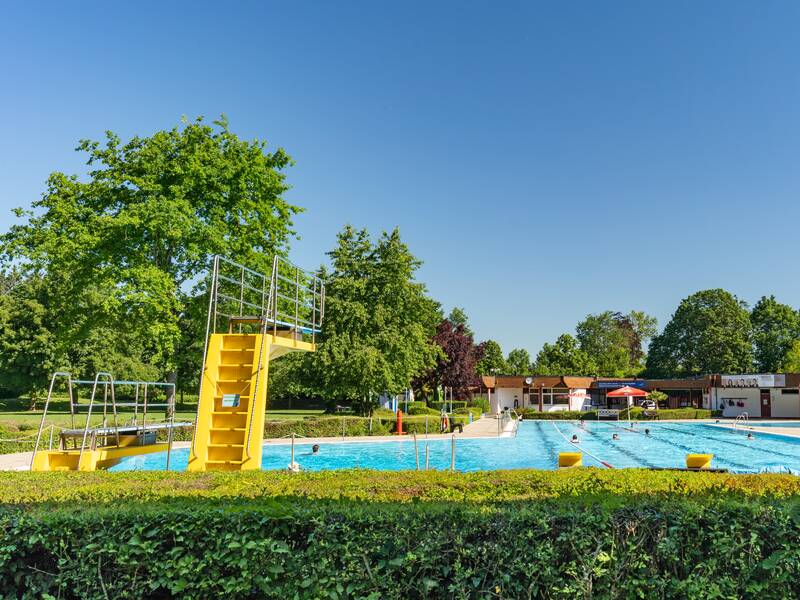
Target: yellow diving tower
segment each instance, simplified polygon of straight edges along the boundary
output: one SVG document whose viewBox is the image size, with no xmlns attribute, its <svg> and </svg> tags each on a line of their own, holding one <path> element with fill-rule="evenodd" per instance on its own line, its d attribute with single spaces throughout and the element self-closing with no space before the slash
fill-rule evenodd
<svg viewBox="0 0 800 600">
<path fill-rule="evenodd" d="M 268 376 L 270 361 L 291 352 L 314 352 L 324 313 L 325 292 L 324 283 L 315 275 L 304 271 L 280 257 L 275 256 L 270 277 L 219 256 L 215 256 L 212 274 L 206 337 L 197 413 L 188 466 L 189 471 L 224 470 L 251 470 L 261 468 L 264 422 L 267 405 Z"/>
</svg>

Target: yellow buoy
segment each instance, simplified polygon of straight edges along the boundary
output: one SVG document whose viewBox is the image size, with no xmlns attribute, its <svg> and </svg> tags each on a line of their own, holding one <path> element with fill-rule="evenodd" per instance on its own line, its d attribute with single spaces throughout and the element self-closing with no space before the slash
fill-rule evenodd
<svg viewBox="0 0 800 600">
<path fill-rule="evenodd" d="M 558 456 L 558 466 L 563 468 L 564 467 L 577 467 L 582 466 L 582 453 L 578 452 L 561 452 Z"/>
<path fill-rule="evenodd" d="M 714 456 L 713 454 L 686 454 L 686 467 L 692 469 L 707 469 L 711 467 L 711 463 Z"/>
</svg>

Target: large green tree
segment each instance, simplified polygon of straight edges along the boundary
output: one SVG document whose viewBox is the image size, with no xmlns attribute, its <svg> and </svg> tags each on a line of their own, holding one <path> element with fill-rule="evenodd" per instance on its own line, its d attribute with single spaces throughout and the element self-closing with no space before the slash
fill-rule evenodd
<svg viewBox="0 0 800 600">
<path fill-rule="evenodd" d="M 31 409 L 36 407 L 37 398 L 46 387 L 50 374 L 67 366 L 66 356 L 61 353 L 50 325 L 56 316 L 49 306 L 46 288 L 39 277 L 24 279 L 13 273 L 1 277 L 2 291 L 0 295 L 0 387 L 5 394 L 12 395 L 30 394 Z"/>
<path fill-rule="evenodd" d="M 327 299 L 321 339 L 316 353 L 306 356 L 291 376 L 307 379 L 315 393 L 332 403 L 343 400 L 351 401 L 360 413 L 369 413 L 381 393 L 397 394 L 410 387 L 413 378 L 433 367 L 442 351 L 431 340 L 442 317 L 439 305 L 428 296 L 424 285 L 414 279 L 421 263 L 402 241 L 397 230 L 383 234 L 373 243 L 367 231 L 348 226 L 339 234 L 336 248 L 329 253 L 332 264 L 326 287 Z"/>
<path fill-rule="evenodd" d="M 751 311 L 750 316 L 753 332 L 754 351 L 756 366 L 761 372 L 778 372 L 783 368 L 788 352 L 796 340 L 800 339 L 800 313 L 788 305 L 777 302 L 774 296 L 764 296 L 756 304 Z"/>
<path fill-rule="evenodd" d="M 506 366 L 510 374 L 529 374 L 531 371 L 531 357 L 527 350 L 517 348 L 510 351 L 506 359 Z"/>
<path fill-rule="evenodd" d="M 508 370 L 502 350 L 499 344 L 493 340 L 487 340 L 478 345 L 477 349 L 477 353 L 480 357 L 477 362 L 476 369 L 478 375 L 486 375 L 503 374 Z"/>
<path fill-rule="evenodd" d="M 597 366 L 599 374 L 603 376 L 617 377 L 626 375 L 630 369 L 632 361 L 629 341 L 620 325 L 617 314 L 611 311 L 606 311 L 598 314 L 590 314 L 576 326 L 576 336 L 581 349 L 590 356 Z"/>
<path fill-rule="evenodd" d="M 796 373 L 800 372 L 800 340 L 795 340 L 787 352 L 782 365 L 782 371 L 788 373 Z"/>
<path fill-rule="evenodd" d="M 590 356 L 602 376 L 618 377 L 634 375 L 643 370 L 645 353 L 644 347 L 656 332 L 657 320 L 641 311 L 633 311 L 627 314 L 619 312 L 607 311 L 597 314 L 590 314 L 576 326 L 577 339 L 582 350 Z"/>
<path fill-rule="evenodd" d="M 110 131 L 103 142 L 82 139 L 77 150 L 86 154 L 89 172 L 83 177 L 56 172 L 50 175 L 43 198 L 32 203 L 31 209 L 16 211 L 22 221 L 0 238 L 2 257 L 20 266 L 25 274 L 41 276 L 51 292 L 52 309 L 59 316 L 53 332 L 59 344 L 74 347 L 94 337 L 106 340 L 109 351 L 139 349 L 141 361 L 156 366 L 161 373 L 173 372 L 177 366 L 176 349 L 195 348 L 182 334 L 198 335 L 196 329 L 181 324 L 188 315 L 185 307 L 194 285 L 208 266 L 211 255 L 220 253 L 266 273 L 273 253 L 285 253 L 293 233 L 292 218 L 300 209 L 283 199 L 287 188 L 283 172 L 292 161 L 282 149 L 267 153 L 264 141 L 243 141 L 230 131 L 224 118 L 209 126 L 200 119 L 145 137 L 135 137 L 126 142 Z M 134 337 L 136 342 L 123 349 L 118 345 Z"/>
<path fill-rule="evenodd" d="M 537 356 L 535 366 L 535 373 L 542 375 L 572 375 L 593 376 L 598 373 L 598 367 L 589 355 L 579 347 L 577 340 L 569 334 L 561 334 L 554 344 L 545 343 Z"/>
<path fill-rule="evenodd" d="M 655 336 L 650 345 L 647 361 L 647 371 L 652 376 L 661 377 L 688 376 L 712 373 L 727 373 L 736 374 L 749 371 L 753 365 L 752 333 L 750 317 L 746 304 L 727 291 L 720 289 L 712 289 L 698 292 L 684 299 L 661 334 Z"/>
</svg>

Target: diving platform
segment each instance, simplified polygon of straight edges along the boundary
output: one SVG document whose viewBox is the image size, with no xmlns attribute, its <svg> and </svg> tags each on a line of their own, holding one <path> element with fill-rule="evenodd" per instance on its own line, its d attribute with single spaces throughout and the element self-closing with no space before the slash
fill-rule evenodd
<svg viewBox="0 0 800 600">
<path fill-rule="evenodd" d="M 218 256 L 214 260 L 203 363 L 196 419 L 188 466 L 189 471 L 225 470 L 232 471 L 260 469 L 261 465 L 269 369 L 271 361 L 292 352 L 314 352 L 324 313 L 325 292 L 324 281 L 277 256 L 273 260 L 272 274 L 268 276 Z"/>
<path fill-rule="evenodd" d="M 31 466 L 31 471 L 91 471 L 112 467 L 127 457 L 166 451 L 168 471 L 175 428 L 192 426 L 191 422 L 176 422 L 174 418 L 175 384 L 162 382 L 116 381 L 110 373 L 98 373 L 94 380 L 74 380 L 68 372 L 57 372 L 52 376 L 35 444 Z M 62 429 L 58 438 L 58 446 L 54 449 L 52 433 L 47 450 L 39 450 L 54 389 L 58 380 L 65 380 L 69 400 L 71 427 Z M 81 386 L 92 386 L 88 402 L 81 402 L 78 392 Z M 129 400 L 116 402 L 120 387 L 130 395 Z M 82 427 L 76 427 L 76 418 L 86 411 L 86 418 Z M 159 410 L 164 410 L 164 420 L 153 419 Z M 166 432 L 167 441 L 158 443 L 158 434 Z M 101 422 L 93 424 L 93 416 Z M 128 422 L 122 422 L 123 417 L 129 417 Z"/>
</svg>

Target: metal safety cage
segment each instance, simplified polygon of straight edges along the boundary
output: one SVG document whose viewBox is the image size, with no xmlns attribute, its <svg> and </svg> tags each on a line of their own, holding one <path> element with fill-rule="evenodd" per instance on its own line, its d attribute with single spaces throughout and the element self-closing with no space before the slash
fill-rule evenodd
<svg viewBox="0 0 800 600">
<path fill-rule="evenodd" d="M 270 275 L 264 274 L 218 255 L 213 260 L 209 306 L 207 339 L 211 333 L 268 333 L 290 335 L 298 339 L 315 343 L 324 317 L 325 289 L 324 282 L 314 273 L 304 270 L 281 257 L 275 255 Z"/>
</svg>

